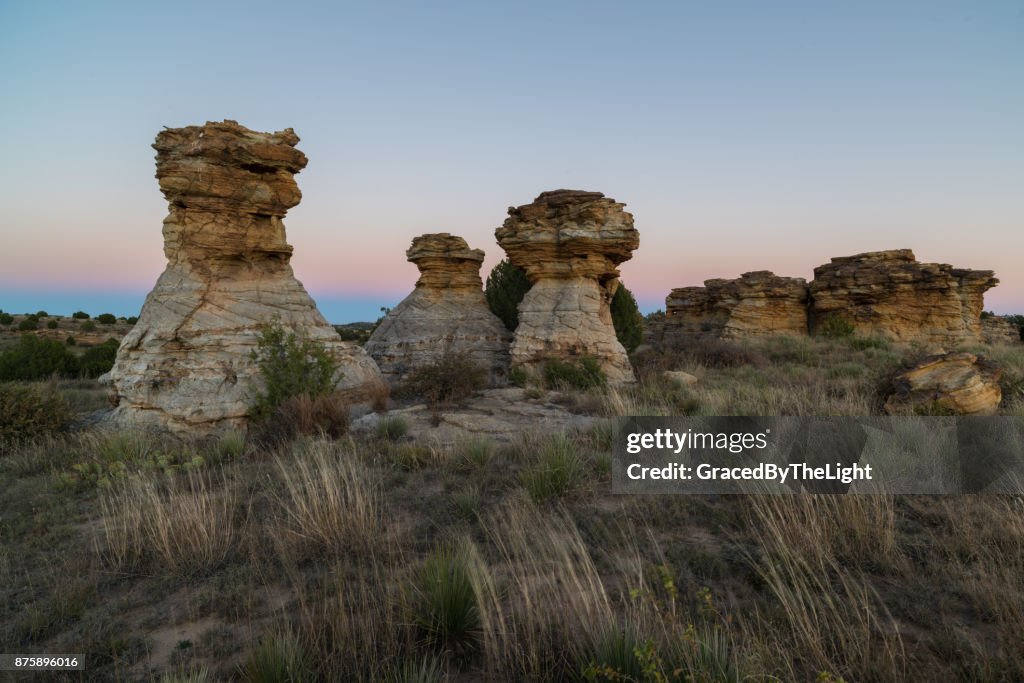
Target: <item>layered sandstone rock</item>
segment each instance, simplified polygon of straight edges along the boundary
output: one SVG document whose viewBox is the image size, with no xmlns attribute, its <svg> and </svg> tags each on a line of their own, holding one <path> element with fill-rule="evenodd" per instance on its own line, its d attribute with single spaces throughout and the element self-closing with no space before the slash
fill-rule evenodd
<svg viewBox="0 0 1024 683">
<path fill-rule="evenodd" d="M 771 335 L 785 335 L 806 336 L 808 332 L 808 287 L 805 279 L 776 276 L 771 271 L 756 271 L 742 274 L 739 279 L 713 279 L 704 281 L 705 286 L 674 289 L 666 299 L 667 325 L 675 332 L 692 335 L 706 334 L 725 339 L 732 339 Z"/>
<path fill-rule="evenodd" d="M 927 357 L 893 379 L 893 391 L 885 403 L 885 410 L 891 414 L 924 411 L 928 413 L 945 412 L 962 415 L 989 415 L 996 412 L 1002 397 L 999 382 L 1002 370 L 995 364 L 969 353 L 946 353 Z"/>
<path fill-rule="evenodd" d="M 988 344 L 1017 344 L 1021 342 L 1021 330 L 1013 323 L 1005 318 L 998 316 L 991 316 L 981 319 L 981 330 L 983 341 Z"/>
<path fill-rule="evenodd" d="M 504 384 L 507 377 L 511 336 L 501 321 L 489 309 L 483 293 L 479 271 L 485 253 L 478 249 L 470 249 L 463 238 L 444 233 L 416 236 L 406 254 L 408 260 L 416 264 L 421 273 L 413 292 L 389 313 L 372 334 L 364 349 L 376 360 L 388 382 L 398 383 L 411 369 L 437 361 L 447 354 L 464 356 L 487 370 L 492 385 Z"/>
<path fill-rule="evenodd" d="M 881 336 L 904 342 L 915 341 L 940 345 L 980 341 L 984 292 L 999 283 L 991 271 L 961 270 L 945 264 L 918 263 L 910 249 L 861 253 L 853 256 L 832 258 L 831 263 L 814 268 L 815 277 L 810 286 L 811 306 L 810 321 L 812 334 L 821 331 L 834 317 L 846 321 L 860 334 Z"/>
<path fill-rule="evenodd" d="M 156 138 L 157 179 L 170 207 L 163 224 L 164 252 L 169 263 L 144 303 L 137 324 L 121 342 L 114 368 L 106 377 L 118 397 L 113 419 L 118 422 L 168 427 L 174 430 L 202 433 L 224 426 L 243 426 L 259 380 L 252 354 L 262 327 L 274 321 L 327 346 L 341 363 L 336 387 L 358 401 L 384 386 L 376 365 L 358 346 L 341 341 L 292 272 L 282 217 L 302 198 L 293 176 L 306 166 L 306 156 L 294 147 L 299 139 L 291 129 L 271 134 L 251 131 L 233 121 L 163 130 Z"/>
<path fill-rule="evenodd" d="M 511 261 L 525 271 L 533 286 L 518 307 L 519 322 L 511 348 L 512 366 L 535 367 L 548 358 L 573 359 L 590 355 L 598 360 L 611 383 L 633 382 L 635 378 L 626 352 L 616 337 L 610 313 L 610 301 L 618 286 L 618 265 L 629 259 L 639 244 L 639 233 L 633 226 L 633 216 L 623 210 L 624 205 L 596 192 L 559 190 L 540 194 L 533 203 L 509 209 L 509 216 L 494 234 Z"/>
</svg>

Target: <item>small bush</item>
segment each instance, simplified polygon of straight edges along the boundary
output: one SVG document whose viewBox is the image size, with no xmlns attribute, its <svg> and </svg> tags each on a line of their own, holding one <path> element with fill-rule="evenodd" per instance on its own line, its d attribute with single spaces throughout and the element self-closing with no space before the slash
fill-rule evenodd
<svg viewBox="0 0 1024 683">
<path fill-rule="evenodd" d="M 284 329 L 277 321 L 263 328 L 257 340 L 257 348 L 251 356 L 257 364 L 263 381 L 263 390 L 257 394 L 252 411 L 254 417 L 261 419 L 273 414 L 287 399 L 302 395 L 314 398 L 329 393 L 334 385 L 338 362 L 325 345 Z"/>
<path fill-rule="evenodd" d="M 73 335 L 68 335 L 65 340 L 66 345 L 69 346 L 74 346 L 78 343 Z"/>
<path fill-rule="evenodd" d="M 605 385 L 607 380 L 599 362 L 595 358 L 589 357 L 581 357 L 578 362 L 565 361 L 558 359 L 551 359 L 545 362 L 542 367 L 542 373 L 546 386 L 552 389 L 564 389 L 569 388 L 582 390 Z"/>
<path fill-rule="evenodd" d="M 303 394 L 288 397 L 268 415 L 262 416 L 256 426 L 257 439 L 265 443 L 284 443 L 301 435 L 312 436 L 325 436 L 335 440 L 347 432 L 349 421 L 349 406 L 342 394 L 336 393 L 314 396 Z"/>
<path fill-rule="evenodd" d="M 2 383 L 0 387 L 0 440 L 20 440 L 64 430 L 73 418 L 65 400 L 53 388 L 41 389 L 37 387 L 12 383 Z"/>
<path fill-rule="evenodd" d="M 119 343 L 116 339 L 111 338 L 102 344 L 88 349 L 83 354 L 78 360 L 79 374 L 84 377 L 95 378 L 109 371 L 115 362 Z"/>
<path fill-rule="evenodd" d="M 133 325 L 137 323 L 139 318 L 136 316 L 131 316 L 126 319 L 126 323 Z"/>
<path fill-rule="evenodd" d="M 524 368 L 520 366 L 511 368 L 509 372 L 508 377 L 509 384 L 519 387 L 525 387 L 529 379 L 529 372 Z"/>
<path fill-rule="evenodd" d="M 49 317 L 49 313 L 44 310 L 40 310 L 34 314 L 37 319 L 45 318 Z"/>
<path fill-rule="evenodd" d="M 847 338 L 853 336 L 855 329 L 853 323 L 837 315 L 830 315 L 822 321 L 818 329 L 818 334 L 831 338 Z"/>
<path fill-rule="evenodd" d="M 86 320 L 83 324 L 82 322 L 80 329 L 84 332 L 92 332 L 96 330 L 96 324 L 91 320 Z"/>
<path fill-rule="evenodd" d="M 77 311 L 72 314 L 71 318 L 78 320 L 89 320 L 91 316 L 87 313 L 83 311 Z"/>
<path fill-rule="evenodd" d="M 407 421 L 402 416 L 383 416 L 377 423 L 375 430 L 376 436 L 381 439 L 394 442 L 402 438 L 408 432 L 409 426 Z"/>
<path fill-rule="evenodd" d="M 510 331 L 514 331 L 518 324 L 518 306 L 531 287 L 531 283 L 522 269 L 505 259 L 496 265 L 488 276 L 485 287 L 485 295 L 490 309 L 505 325 Z"/>
<path fill-rule="evenodd" d="M 49 320 L 46 325 L 47 329 L 57 329 L 58 327 L 58 322 L 55 320 Z"/>
<path fill-rule="evenodd" d="M 0 381 L 20 380 L 27 381 L 47 379 L 54 375 L 67 378 L 77 377 L 79 370 L 79 361 L 67 348 L 65 344 L 53 339 L 45 339 L 32 335 L 22 335 L 16 346 L 0 354 Z"/>
<path fill-rule="evenodd" d="M 621 282 L 610 303 L 611 316 L 617 339 L 629 354 L 641 344 L 643 337 L 643 317 L 639 310 L 635 297 Z"/>
<path fill-rule="evenodd" d="M 104 325 L 114 325 L 117 321 L 117 317 L 110 313 L 102 313 L 96 317 L 96 321 Z"/>
<path fill-rule="evenodd" d="M 39 322 L 37 317 L 31 314 L 20 321 L 17 327 L 18 331 L 28 331 L 37 330 L 39 326 Z"/>
<path fill-rule="evenodd" d="M 9 326 L 13 323 L 14 317 L 7 313 L 0 313 L 0 325 Z"/>
<path fill-rule="evenodd" d="M 557 435 L 538 451 L 520 474 L 520 480 L 530 497 L 536 502 L 545 502 L 565 495 L 580 486 L 583 481 L 586 470 L 586 463 L 579 453 L 575 442 L 563 435 Z"/>
<path fill-rule="evenodd" d="M 400 390 L 400 394 L 404 397 L 425 399 L 431 405 L 454 403 L 465 400 L 487 385 L 487 371 L 472 361 L 468 356 L 447 353 L 434 363 L 418 367 L 408 374 Z"/>
</svg>

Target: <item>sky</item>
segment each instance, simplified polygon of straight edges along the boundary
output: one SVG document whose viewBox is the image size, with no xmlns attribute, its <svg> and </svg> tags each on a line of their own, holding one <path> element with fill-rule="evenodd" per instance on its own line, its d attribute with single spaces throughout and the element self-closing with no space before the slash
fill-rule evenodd
<svg viewBox="0 0 1024 683">
<path fill-rule="evenodd" d="M 418 271 L 403 258 L 412 236 L 444 230 L 487 252 L 483 275 L 503 256 L 493 237 L 509 206 L 527 204 L 542 191 L 561 188 L 600 191 L 628 205 L 642 242 L 621 273 L 646 312 L 662 307 L 670 289 L 758 269 L 811 279 L 813 268 L 838 255 L 910 247 L 920 260 L 995 271 L 1002 283 L 986 295 L 985 307 L 1002 314 L 1024 311 L 1024 1 L 702 2 L 300 2 L 0 2 L 0 130 L 0 310 L 135 314 L 165 265 L 160 224 L 168 209 L 155 181 L 153 138 L 160 129 L 232 118 L 255 130 L 294 128 L 310 164 L 296 177 L 304 198 L 285 218 L 295 272 L 332 323 L 372 320 L 411 291 Z"/>
</svg>

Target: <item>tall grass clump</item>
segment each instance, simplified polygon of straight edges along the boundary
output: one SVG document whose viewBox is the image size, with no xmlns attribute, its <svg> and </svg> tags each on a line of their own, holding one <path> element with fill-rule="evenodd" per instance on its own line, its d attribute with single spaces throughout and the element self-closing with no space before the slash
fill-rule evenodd
<svg viewBox="0 0 1024 683">
<path fill-rule="evenodd" d="M 248 656 L 239 669 L 240 678 L 247 683 L 304 683 L 316 680 L 313 664 L 300 638 L 289 629 L 273 633 L 261 639 L 257 646 Z"/>
<path fill-rule="evenodd" d="M 531 498 L 536 502 L 544 502 L 564 496 L 581 486 L 585 478 L 587 463 L 580 453 L 577 441 L 563 434 L 559 434 L 549 438 L 529 460 L 519 474 L 520 481 Z"/>
<path fill-rule="evenodd" d="M 541 367 L 541 374 L 547 387 L 551 389 L 563 390 L 567 389 L 586 390 L 591 388 L 602 387 L 607 384 L 607 378 L 599 362 L 595 357 L 583 356 L 577 361 L 568 361 L 554 358 L 545 361 Z"/>
<path fill-rule="evenodd" d="M 371 548 L 383 529 L 382 498 L 377 485 L 356 461 L 354 453 L 346 452 L 327 441 L 317 440 L 297 449 L 293 456 L 276 458 L 276 469 L 284 490 L 277 500 L 282 513 L 281 531 L 287 536 L 330 554 L 354 549 L 361 550 Z"/>
</svg>

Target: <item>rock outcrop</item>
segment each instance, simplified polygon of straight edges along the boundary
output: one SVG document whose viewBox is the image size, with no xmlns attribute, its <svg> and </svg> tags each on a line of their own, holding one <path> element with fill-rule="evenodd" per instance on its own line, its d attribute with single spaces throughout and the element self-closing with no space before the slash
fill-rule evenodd
<svg viewBox="0 0 1024 683">
<path fill-rule="evenodd" d="M 777 276 L 768 270 L 743 273 L 739 279 L 707 279 L 702 287 L 675 288 L 666 299 L 667 324 L 673 331 L 690 335 L 706 334 L 725 339 L 733 339 L 771 335 L 807 336 L 808 332 L 808 287 L 805 279 Z"/>
<path fill-rule="evenodd" d="M 980 341 L 984 292 L 999 283 L 992 271 L 958 269 L 946 264 L 918 263 L 909 248 L 833 258 L 831 263 L 814 268 L 815 277 L 810 286 L 811 307 L 810 322 L 812 335 L 818 332 L 834 318 L 846 320 L 859 335 L 876 335 L 903 342 L 914 341 L 938 345 Z"/>
<path fill-rule="evenodd" d="M 336 387 L 357 402 L 384 387 L 377 365 L 357 346 L 340 340 L 293 273 L 282 218 L 302 197 L 293 176 L 306 166 L 306 156 L 295 147 L 299 139 L 291 129 L 273 133 L 254 132 L 232 121 L 160 131 L 155 141 L 158 183 L 169 203 L 169 214 L 163 223 L 164 253 L 169 263 L 145 302 L 137 324 L 122 341 L 113 369 L 104 377 L 113 387 L 118 402 L 112 418 L 119 423 L 161 426 L 201 434 L 224 426 L 243 427 L 259 380 L 252 354 L 262 327 L 274 321 L 328 347 L 341 364 Z"/>
<path fill-rule="evenodd" d="M 988 344 L 1018 344 L 1022 341 L 1020 328 L 1009 320 L 999 316 L 989 316 L 981 319 L 981 330 L 983 341 Z"/>
<path fill-rule="evenodd" d="M 503 385 L 507 379 L 511 335 L 500 320 L 488 309 L 479 272 L 484 256 L 484 251 L 469 248 L 465 239 L 445 233 L 417 236 L 406 253 L 407 259 L 417 265 L 421 273 L 413 292 L 389 313 L 373 333 L 364 348 L 376 361 L 388 382 L 397 383 L 412 369 L 438 360 L 449 353 L 466 357 L 487 370 L 491 385 Z"/>
<path fill-rule="evenodd" d="M 509 209 L 509 216 L 495 234 L 510 261 L 525 271 L 532 285 L 518 308 L 519 323 L 511 347 L 512 367 L 536 367 L 548 358 L 573 359 L 585 356 L 597 358 L 610 383 L 633 382 L 635 378 L 626 351 L 617 339 L 610 314 L 610 301 L 618 286 L 618 265 L 629 259 L 639 244 L 639 233 L 633 226 L 633 216 L 622 209 L 625 205 L 596 192 L 559 190 L 540 194 L 533 203 Z"/>
<path fill-rule="evenodd" d="M 962 415 L 990 415 L 996 412 L 1002 397 L 999 381 L 1001 370 L 998 365 L 969 353 L 945 353 L 927 357 L 909 369 L 898 374 L 893 381 L 893 391 L 885 403 L 885 411 L 891 414 L 903 414 L 908 412 L 943 413 Z"/>
</svg>

